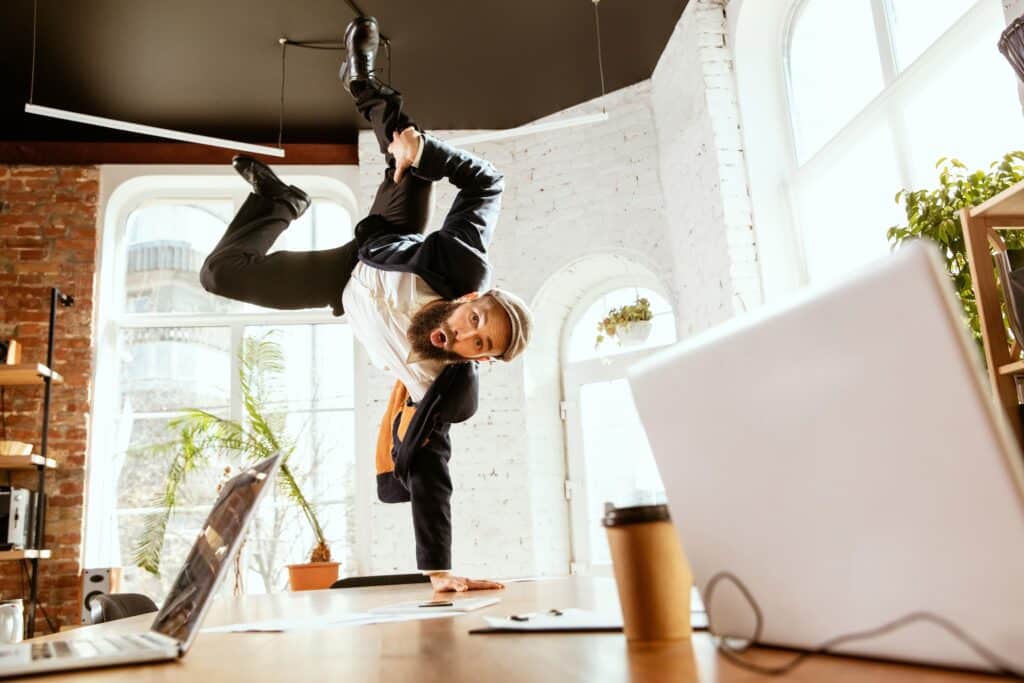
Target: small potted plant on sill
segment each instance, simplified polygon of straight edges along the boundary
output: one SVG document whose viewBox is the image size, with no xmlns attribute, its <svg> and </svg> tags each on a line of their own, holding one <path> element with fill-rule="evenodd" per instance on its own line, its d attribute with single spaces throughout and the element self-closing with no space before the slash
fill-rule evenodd
<svg viewBox="0 0 1024 683">
<path fill-rule="evenodd" d="M 597 328 L 596 347 L 613 336 L 620 345 L 628 346 L 637 345 L 644 342 L 649 336 L 653 327 L 653 317 L 648 299 L 638 295 L 634 303 L 611 309 L 605 317 L 598 323 Z"/>
<path fill-rule="evenodd" d="M 240 354 L 240 373 L 243 408 L 247 418 L 245 424 L 199 409 L 189 409 L 169 422 L 170 428 L 178 433 L 178 439 L 146 449 L 147 454 L 173 454 L 163 490 L 155 505 L 161 509 L 147 520 L 144 533 L 135 545 L 134 562 L 143 569 L 159 577 L 166 528 L 178 504 L 179 489 L 190 472 L 211 463 L 216 455 L 220 460 L 243 464 L 260 461 L 280 451 L 284 456 L 276 481 L 280 490 L 295 503 L 310 526 L 314 537 L 314 545 L 307 563 L 288 565 L 290 588 L 297 591 L 327 588 L 338 578 L 339 563 L 331 560 L 331 552 L 314 509 L 303 493 L 288 463 L 296 447 L 284 432 L 284 415 L 268 413 L 269 396 L 268 388 L 274 377 L 284 373 L 283 356 L 279 345 L 265 336 L 259 339 L 245 338 Z"/>
</svg>

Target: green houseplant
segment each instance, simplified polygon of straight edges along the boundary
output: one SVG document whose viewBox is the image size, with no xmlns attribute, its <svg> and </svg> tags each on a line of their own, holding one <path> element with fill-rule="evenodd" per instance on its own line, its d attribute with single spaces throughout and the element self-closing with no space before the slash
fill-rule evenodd
<svg viewBox="0 0 1024 683">
<path fill-rule="evenodd" d="M 288 565 L 292 588 L 297 590 L 307 574 L 318 573 L 322 576 L 314 581 L 319 588 L 326 587 L 337 578 L 339 564 L 331 561 L 331 552 L 316 513 L 294 476 L 289 460 L 295 449 L 295 443 L 285 434 L 284 415 L 268 411 L 271 387 L 284 370 L 283 356 L 279 345 L 265 335 L 260 338 L 245 337 L 239 354 L 241 392 L 245 420 L 241 422 L 225 418 L 201 409 L 188 409 L 168 423 L 176 439 L 147 449 L 147 454 L 170 457 L 166 480 L 155 506 L 159 509 L 147 519 L 142 536 L 136 542 L 133 559 L 138 567 L 159 576 L 167 527 L 178 505 L 180 492 L 189 475 L 217 461 L 241 465 L 260 461 L 278 452 L 284 453 L 284 457 L 276 480 L 279 488 L 299 509 L 311 528 L 315 543 L 307 565 Z"/>
<path fill-rule="evenodd" d="M 973 292 L 964 237 L 959 215 L 960 209 L 978 205 L 1024 178 L 1024 151 L 1013 151 L 991 164 L 988 171 L 979 170 L 971 171 L 957 159 L 942 158 L 935 164 L 938 171 L 938 187 L 928 190 L 901 190 L 896 195 L 896 202 L 902 204 L 907 218 L 907 224 L 891 227 L 887 232 L 888 241 L 894 249 L 907 240 L 924 237 L 936 242 L 962 307 L 966 323 L 980 347 L 981 341 L 980 322 Z M 1024 231 L 1008 231 L 1002 234 L 1009 248 L 1024 247 Z"/>
<path fill-rule="evenodd" d="M 595 345 L 600 346 L 607 338 L 615 337 L 621 345 L 624 341 L 642 341 L 650 332 L 653 315 L 650 308 L 650 301 L 646 298 L 637 296 L 634 303 L 618 307 L 613 307 L 597 325 L 598 332 Z"/>
</svg>

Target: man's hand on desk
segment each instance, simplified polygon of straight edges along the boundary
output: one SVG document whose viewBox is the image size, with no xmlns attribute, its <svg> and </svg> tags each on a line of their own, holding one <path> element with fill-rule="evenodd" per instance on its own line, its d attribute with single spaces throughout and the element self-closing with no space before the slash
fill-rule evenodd
<svg viewBox="0 0 1024 683">
<path fill-rule="evenodd" d="M 480 590 L 503 589 L 504 585 L 500 583 L 492 581 L 471 579 L 466 577 L 456 576 L 446 572 L 429 574 L 434 592 L 462 592 L 474 590 Z"/>
</svg>

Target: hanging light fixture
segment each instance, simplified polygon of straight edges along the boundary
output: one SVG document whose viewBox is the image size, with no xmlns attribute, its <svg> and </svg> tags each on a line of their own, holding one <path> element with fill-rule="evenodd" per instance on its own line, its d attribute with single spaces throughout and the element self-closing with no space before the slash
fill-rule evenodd
<svg viewBox="0 0 1024 683">
<path fill-rule="evenodd" d="M 470 134 L 449 139 L 448 143 L 457 146 L 515 138 L 527 135 L 564 129 L 607 121 L 609 117 L 603 108 L 601 112 L 531 124 L 509 129 Z M 595 16 L 595 29 L 597 49 L 597 57 L 601 86 L 601 97 L 606 94 L 602 55 L 599 10 L 600 0 L 592 0 Z"/>
<path fill-rule="evenodd" d="M 29 99 L 25 106 L 26 113 L 85 124 L 179 141 L 277 157 L 285 157 L 285 151 L 279 144 L 277 148 L 196 134 L 169 129 L 78 113 L 71 111 L 34 104 L 34 93 L 36 50 L 37 0 L 33 0 L 33 23 L 32 62 Z"/>
</svg>

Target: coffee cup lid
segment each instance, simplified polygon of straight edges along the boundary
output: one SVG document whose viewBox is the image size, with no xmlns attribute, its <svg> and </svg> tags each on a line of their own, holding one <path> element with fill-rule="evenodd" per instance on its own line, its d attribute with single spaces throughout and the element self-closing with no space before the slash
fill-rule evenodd
<svg viewBox="0 0 1024 683">
<path fill-rule="evenodd" d="M 664 504 L 615 508 L 610 504 L 606 506 L 605 514 L 602 520 L 602 526 L 609 527 L 640 523 L 670 520 L 668 506 Z"/>
</svg>

